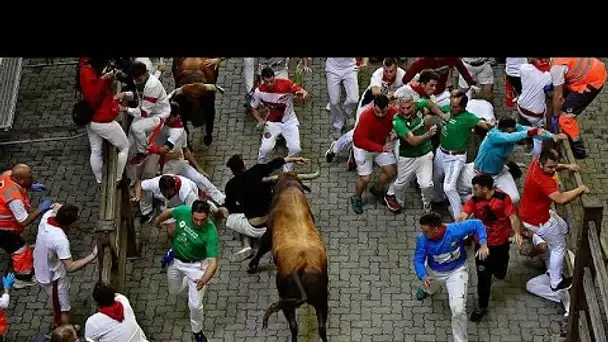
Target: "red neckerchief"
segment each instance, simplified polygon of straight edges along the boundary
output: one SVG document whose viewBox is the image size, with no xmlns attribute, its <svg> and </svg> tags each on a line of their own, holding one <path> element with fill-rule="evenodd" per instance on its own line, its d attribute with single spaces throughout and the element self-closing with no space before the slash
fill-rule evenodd
<svg viewBox="0 0 608 342">
<path fill-rule="evenodd" d="M 394 84 L 396 80 L 397 75 L 396 72 L 394 77 L 390 79 L 386 77 L 386 76 L 383 71 L 382 80 L 382 81 L 386 82 L 388 86 L 389 85 L 390 86 Z"/>
<path fill-rule="evenodd" d="M 104 307 L 100 307 L 97 312 L 99 312 L 106 315 L 111 318 L 121 323 L 124 319 L 124 308 L 122 304 L 118 301 L 114 301 L 112 305 Z"/>
<path fill-rule="evenodd" d="M 180 178 L 178 176 L 174 176 L 174 178 L 176 185 L 176 193 L 180 193 L 179 192 L 181 188 L 182 182 Z"/>
<path fill-rule="evenodd" d="M 543 72 L 549 72 L 551 68 L 550 64 L 545 62 L 543 63 L 542 63 L 535 61 L 535 62 L 531 64 L 540 71 Z"/>
<path fill-rule="evenodd" d="M 67 233 L 67 229 L 63 227 L 56 221 L 55 217 L 49 217 L 47 220 L 47 224 L 48 224 L 61 229 L 65 232 Z"/>
<path fill-rule="evenodd" d="M 183 128 L 184 126 L 184 125 L 180 117 L 178 115 L 178 117 L 174 122 L 170 124 L 166 122 L 165 123 L 166 126 L 172 128 Z"/>
<path fill-rule="evenodd" d="M 421 84 L 417 82 L 411 82 L 410 85 L 411 89 L 415 91 L 421 98 L 428 98 L 428 95 L 425 93 L 423 88 Z"/>
<path fill-rule="evenodd" d="M 441 227 L 442 232 L 440 236 L 439 236 L 435 239 L 432 240 L 441 240 L 445 234 L 446 230 L 447 230 L 447 226 L 444 224 L 442 224 Z"/>
</svg>

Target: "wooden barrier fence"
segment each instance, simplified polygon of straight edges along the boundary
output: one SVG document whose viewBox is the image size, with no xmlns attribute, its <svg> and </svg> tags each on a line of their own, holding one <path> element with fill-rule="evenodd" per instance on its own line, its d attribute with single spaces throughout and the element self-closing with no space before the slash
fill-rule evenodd
<svg viewBox="0 0 608 342">
<path fill-rule="evenodd" d="M 132 205 L 130 201 L 129 186 L 126 169 L 123 173 L 122 181 L 117 183 L 117 149 L 105 140 L 103 146 L 103 175 L 101 187 L 99 210 L 99 220 L 95 228 L 95 232 L 98 251 L 99 280 L 109 283 L 119 292 L 123 290 L 126 276 L 126 258 L 135 257 L 139 254 L 136 241 L 136 235 L 132 210 Z M 127 133 L 129 126 L 129 121 L 125 114 L 121 113 L 116 119 Z M 120 82 L 115 82 L 116 94 L 121 90 Z"/>
<path fill-rule="evenodd" d="M 576 342 L 581 341 L 608 342 L 606 335 L 607 322 L 602 315 L 608 313 L 608 277 L 606 269 L 607 254 L 605 248 L 608 244 L 602 234 L 603 203 L 593 194 L 593 188 L 590 193 L 583 195 L 568 204 L 555 206 L 555 210 L 568 222 L 570 229 L 567 242 L 568 249 L 575 253 L 574 266 L 566 252 L 565 271 L 573 274 L 573 282 L 570 290 L 571 300 L 568 321 L 567 341 Z M 565 191 L 584 185 L 579 171 L 572 172 L 564 171 L 559 174 L 560 190 Z M 568 142 L 564 141 L 554 145 L 561 154 L 562 158 L 561 163 L 577 163 Z M 554 133 L 558 133 L 559 129 L 552 128 L 551 117 L 546 117 L 546 126 Z M 599 297 L 595 288 L 599 289 Z"/>
</svg>

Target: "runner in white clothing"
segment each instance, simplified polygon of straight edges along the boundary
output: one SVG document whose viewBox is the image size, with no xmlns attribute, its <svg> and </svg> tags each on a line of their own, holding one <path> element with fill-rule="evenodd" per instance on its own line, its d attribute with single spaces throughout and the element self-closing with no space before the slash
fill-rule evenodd
<svg viewBox="0 0 608 342">
<path fill-rule="evenodd" d="M 131 74 L 135 81 L 136 85 L 136 93 L 131 91 L 118 94 L 114 97 L 118 100 L 126 99 L 133 100 L 137 95 L 138 103 L 138 108 L 128 108 L 121 106 L 121 111 L 125 111 L 134 118 L 133 123 L 131 124 L 128 137 L 132 155 L 134 155 L 130 162 L 131 165 L 138 165 L 142 163 L 147 156 L 145 152 L 147 144 L 147 137 L 161 121 L 163 121 L 170 115 L 170 108 L 169 99 L 166 91 L 159 79 L 149 73 L 144 63 L 136 62 L 131 66 Z"/>
<path fill-rule="evenodd" d="M 142 216 L 141 223 L 147 223 L 151 221 L 153 217 L 153 200 L 157 199 L 163 202 L 159 211 L 162 212 L 167 208 L 171 208 L 182 204 L 191 205 L 194 201 L 199 199 L 199 190 L 196 184 L 191 180 L 183 176 L 171 175 L 164 175 L 145 180 L 137 183 L 135 190 L 135 196 L 130 200 L 133 202 L 139 202 Z M 167 223 L 173 222 L 170 219 Z"/>
<path fill-rule="evenodd" d="M 258 155 L 257 163 L 266 163 L 268 160 L 268 156 L 275 146 L 278 136 L 284 136 L 288 151 L 288 156 L 295 156 L 301 151 L 299 129 L 299 123 L 294 108 L 293 102 L 294 96 L 299 96 L 303 99 L 309 98 L 309 93 L 300 86 L 291 80 L 287 79 L 276 79 L 274 71 L 270 68 L 266 68 L 262 70 L 262 78 L 263 82 L 259 87 L 255 89 L 251 103 L 252 113 L 258 122 L 256 127 L 264 129 Z M 267 114 L 264 119 L 257 109 L 262 105 L 266 108 Z M 293 163 L 284 164 L 283 170 L 287 172 L 293 170 Z"/>
<path fill-rule="evenodd" d="M 383 67 L 378 69 L 373 73 L 368 87 L 361 97 L 356 113 L 356 117 L 355 128 L 360 114 L 373 103 L 374 97 L 380 94 L 386 95 L 391 100 L 393 99 L 397 90 L 403 86 L 402 80 L 405 72 L 402 68 L 398 67 L 397 60 L 393 58 L 385 58 L 383 62 Z M 352 153 L 352 143 L 354 128 L 344 134 L 337 140 L 333 141 L 325 154 L 327 163 L 331 163 L 337 153 L 351 150 L 349 153 L 348 169 L 351 170 L 355 168 L 354 162 L 354 158 Z"/>
<path fill-rule="evenodd" d="M 526 57 L 507 57 L 506 60 L 505 71 L 506 77 L 512 86 L 516 93 L 516 96 L 519 96 L 522 92 L 522 83 L 520 77 L 520 67 L 528 62 Z"/>
<path fill-rule="evenodd" d="M 463 57 L 462 61 L 472 77 L 482 89 L 485 99 L 493 104 L 493 88 L 494 78 L 492 66 L 490 65 L 488 57 Z M 469 88 L 468 84 L 462 75 L 459 75 L 459 89 L 467 90 Z"/>
<path fill-rule="evenodd" d="M 88 318 L 85 325 L 85 338 L 87 342 L 149 342 L 138 323 L 133 310 L 128 299 L 123 295 L 114 291 L 111 287 L 102 283 L 97 283 L 93 292 L 93 297 L 98 306 L 98 312 Z"/>
<path fill-rule="evenodd" d="M 359 88 L 357 70 L 358 72 L 357 62 L 353 56 L 348 58 L 327 58 L 325 72 L 326 72 L 327 86 L 330 105 L 331 118 L 333 126 L 333 134 L 336 139 L 342 134 L 347 119 L 351 118 L 354 107 L 359 102 Z M 340 83 L 344 86 L 346 94 L 346 98 L 342 108 L 340 104 Z"/>
<path fill-rule="evenodd" d="M 34 252 L 34 268 L 37 281 L 45 291 L 51 300 L 54 318 L 53 323 L 54 328 L 70 323 L 70 313 L 71 307 L 69 297 L 70 283 L 66 273 L 81 269 L 96 259 L 97 253 L 97 247 L 95 246 L 92 253 L 84 258 L 73 261 L 70 246 L 66 233 L 77 226 L 79 218 L 78 207 L 70 204 L 60 205 L 56 204 L 53 209 L 44 214 L 40 221 Z"/>
<path fill-rule="evenodd" d="M 550 66 L 537 58 L 529 58 L 530 63 L 522 64 L 520 68 L 520 74 L 522 90 L 517 100 L 517 109 L 520 116 L 532 126 L 541 128 L 545 127 L 545 117 L 547 109 L 547 98 L 546 93 L 552 91 L 552 80 L 549 72 Z M 540 155 L 542 147 L 542 142 L 538 140 L 534 140 L 533 150 L 532 153 L 534 157 Z"/>
</svg>

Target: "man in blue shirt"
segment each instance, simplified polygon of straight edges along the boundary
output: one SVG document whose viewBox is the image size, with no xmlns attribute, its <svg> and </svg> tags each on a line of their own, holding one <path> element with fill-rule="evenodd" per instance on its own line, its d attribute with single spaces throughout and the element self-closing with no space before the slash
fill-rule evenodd
<svg viewBox="0 0 608 342">
<path fill-rule="evenodd" d="M 452 317 L 452 333 L 455 342 L 468 342 L 466 304 L 468 281 L 468 269 L 466 261 L 467 257 L 463 241 L 467 235 L 477 235 L 480 247 L 475 256 L 484 261 L 489 253 L 487 242 L 487 235 L 485 227 L 481 221 L 476 219 L 456 223 L 444 224 L 439 214 L 432 212 L 421 217 L 419 221 L 422 233 L 417 237 L 414 265 L 417 276 L 422 282 L 422 286 L 417 290 L 417 299 L 422 300 L 428 296 L 434 294 L 438 289 L 438 282 L 444 283 L 448 293 Z"/>
<path fill-rule="evenodd" d="M 460 194 L 469 196 L 472 192 L 472 181 L 473 177 L 479 174 L 486 174 L 492 176 L 494 180 L 495 187 L 508 194 L 516 205 L 519 201 L 520 197 L 516 183 L 506 164 L 515 147 L 518 142 L 530 137 L 540 141 L 550 139 L 559 140 L 566 137 L 561 134 L 555 135 L 541 128 L 525 126 L 516 123 L 514 119 L 510 118 L 506 118 L 500 120 L 497 126 L 489 131 L 479 148 L 477 156 L 473 163 L 466 164 L 460 176 L 458 189 Z"/>
</svg>

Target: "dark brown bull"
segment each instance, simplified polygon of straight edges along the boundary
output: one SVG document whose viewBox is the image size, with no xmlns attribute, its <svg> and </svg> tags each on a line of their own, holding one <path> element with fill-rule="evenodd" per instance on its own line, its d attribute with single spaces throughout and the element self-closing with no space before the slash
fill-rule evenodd
<svg viewBox="0 0 608 342">
<path fill-rule="evenodd" d="M 194 127 L 199 127 L 205 125 L 206 134 L 204 138 L 205 145 L 209 146 L 212 142 L 212 136 L 216 111 L 215 104 L 216 92 L 218 89 L 222 92 L 221 88 L 215 86 L 218 80 L 219 72 L 215 65 L 210 65 L 206 62 L 210 58 L 196 57 L 188 58 L 178 57 L 174 57 L 173 62 L 172 69 L 175 85 L 178 90 L 172 100 L 180 104 L 182 118 L 187 134 L 189 134 L 188 129 L 187 122 L 191 121 Z"/>
<path fill-rule="evenodd" d="M 296 309 L 306 302 L 314 307 L 317 315 L 319 335 L 323 342 L 327 342 L 326 331 L 326 325 L 328 314 L 328 280 L 326 247 L 322 241 L 320 235 L 315 226 L 314 220 L 308 200 L 304 192 L 311 190 L 302 184 L 302 180 L 317 178 L 321 173 L 301 175 L 290 172 L 267 178 L 266 181 L 277 181 L 274 190 L 274 195 L 268 220 L 267 231 L 262 238 L 261 244 L 257 254 L 252 261 L 256 266 L 262 256 L 272 248 L 273 259 L 277 268 L 276 283 L 280 300 L 270 305 L 266 311 L 263 320 L 263 327 L 267 328 L 269 317 L 274 313 L 281 310 L 288 322 L 292 335 L 292 341 L 297 342 L 298 328 L 296 317 Z"/>
</svg>

